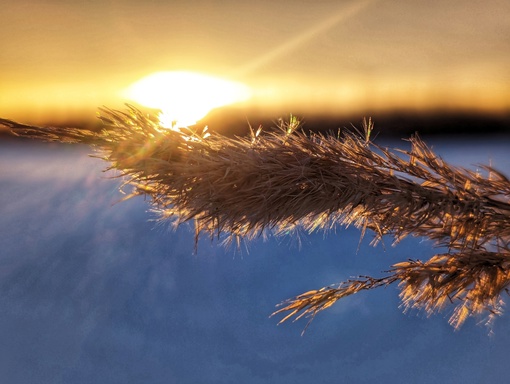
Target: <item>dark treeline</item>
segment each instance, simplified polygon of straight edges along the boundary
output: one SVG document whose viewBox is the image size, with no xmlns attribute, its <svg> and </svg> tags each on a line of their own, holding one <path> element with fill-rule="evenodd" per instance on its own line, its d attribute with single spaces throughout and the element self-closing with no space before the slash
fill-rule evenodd
<svg viewBox="0 0 510 384">
<path fill-rule="evenodd" d="M 212 112 L 197 124 L 198 129 L 208 125 L 211 131 L 215 131 L 227 136 L 243 136 L 250 133 L 250 127 L 257 129 L 261 124 L 265 130 L 269 130 L 278 125 L 279 118 L 287 120 L 290 113 L 292 113 L 302 121 L 302 127 L 303 131 L 328 132 L 336 132 L 340 129 L 352 131 L 353 127 L 360 128 L 364 117 L 371 117 L 375 125 L 374 131 L 378 136 L 386 138 L 398 137 L 405 138 L 417 132 L 423 137 L 443 135 L 453 136 L 458 135 L 510 135 L 510 112 L 499 114 L 485 114 L 473 112 L 463 113 L 456 112 L 436 113 L 402 112 L 392 113 L 376 112 L 372 113 L 368 111 L 347 116 L 343 115 L 333 116 L 295 112 L 273 113 L 263 112 L 259 110 L 244 110 L 232 108 L 224 108 Z M 43 126 L 49 126 L 86 128 L 96 132 L 103 128 L 102 122 L 93 115 L 89 119 L 71 120 L 67 123 L 53 124 L 49 121 L 38 125 Z M 8 137 L 8 130 L 0 127 L 0 137 Z M 0 117 L 9 119 L 9 115 Z M 154 114 L 152 110 L 146 112 Z"/>
<path fill-rule="evenodd" d="M 498 134 L 510 134 L 510 112 L 503 114 L 458 113 L 454 112 L 428 114 L 407 112 L 401 113 L 383 113 L 379 112 L 371 113 L 367 111 L 366 113 L 354 114 L 347 116 L 333 116 L 317 115 L 295 112 L 296 116 L 302 120 L 304 131 L 334 132 L 345 129 L 352 130 L 353 126 L 359 128 L 364 117 L 371 117 L 375 125 L 375 133 L 384 137 L 408 137 L 418 131 L 422 136 L 437 135 L 475 135 Z M 203 120 L 202 124 L 207 125 L 212 129 L 227 135 L 241 135 L 249 133 L 249 124 L 256 129 L 260 124 L 266 129 L 276 126 L 279 118 L 287 119 L 289 115 L 275 116 L 268 116 L 264 114 L 255 112 L 233 113 L 229 115 L 213 111 L 208 117 Z"/>
</svg>

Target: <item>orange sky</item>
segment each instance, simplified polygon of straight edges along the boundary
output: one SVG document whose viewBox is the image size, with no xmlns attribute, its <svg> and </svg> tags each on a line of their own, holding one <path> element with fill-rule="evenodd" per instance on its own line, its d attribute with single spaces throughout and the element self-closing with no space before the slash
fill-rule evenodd
<svg viewBox="0 0 510 384">
<path fill-rule="evenodd" d="M 293 1 L 247 1 L 237 0 L 215 1 L 43 1 L 3 0 L 0 16 L 0 116 L 27 121 L 72 119 L 81 115 L 94 117 L 98 106 L 120 107 L 126 101 L 121 92 L 132 83 L 155 71 L 191 70 L 238 81 L 250 86 L 254 96 L 245 104 L 279 116 L 293 113 L 352 113 L 358 111 L 401 109 L 421 110 L 440 109 L 480 110 L 493 112 L 510 111 L 510 2 L 506 0 L 437 0 Z"/>
</svg>

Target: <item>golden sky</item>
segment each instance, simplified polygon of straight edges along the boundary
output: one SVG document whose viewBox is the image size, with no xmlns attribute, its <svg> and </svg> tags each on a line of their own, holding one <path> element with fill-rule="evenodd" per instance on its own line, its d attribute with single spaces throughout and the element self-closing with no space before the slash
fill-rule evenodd
<svg viewBox="0 0 510 384">
<path fill-rule="evenodd" d="M 295 113 L 352 113 L 358 111 L 408 109 L 412 110 L 453 109 L 497 112 L 510 111 L 510 2 L 506 0 L 348 0 L 246 1 L 242 0 L 176 1 L 89 0 L 85 1 L 3 0 L 0 16 L 0 117 L 29 121 L 69 119 L 81 115 L 94 117 L 98 106 L 120 107 L 127 100 L 123 91 L 132 83 L 153 72 L 184 70 L 198 72 L 244 83 L 252 89 L 252 96 L 244 105 L 280 115 Z"/>
</svg>

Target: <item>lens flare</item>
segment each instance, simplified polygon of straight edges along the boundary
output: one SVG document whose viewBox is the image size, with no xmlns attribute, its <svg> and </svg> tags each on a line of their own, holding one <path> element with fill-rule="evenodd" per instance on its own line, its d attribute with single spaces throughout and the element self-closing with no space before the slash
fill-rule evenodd
<svg viewBox="0 0 510 384">
<path fill-rule="evenodd" d="M 170 72 L 157 72 L 147 76 L 136 82 L 129 87 L 125 94 L 127 98 L 147 107 L 158 109 L 161 111 L 159 118 L 162 125 L 168 128 L 178 128 L 193 125 L 208 114 L 211 110 L 219 107 L 247 100 L 251 94 L 250 90 L 246 85 L 216 77 L 198 73 L 185 71 L 172 71 Z"/>
</svg>

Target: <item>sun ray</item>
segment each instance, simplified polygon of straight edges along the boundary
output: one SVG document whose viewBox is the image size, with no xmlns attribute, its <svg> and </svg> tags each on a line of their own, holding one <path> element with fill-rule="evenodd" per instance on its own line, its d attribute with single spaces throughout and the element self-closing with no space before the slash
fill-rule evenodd
<svg viewBox="0 0 510 384">
<path fill-rule="evenodd" d="M 299 34 L 256 59 L 250 62 L 246 65 L 238 70 L 235 77 L 242 77 L 255 71 L 259 68 L 295 50 L 319 35 L 334 27 L 339 23 L 355 16 L 372 4 L 378 0 L 365 0 L 351 3 L 348 7 L 343 6 L 330 17 L 324 20 Z"/>
</svg>

